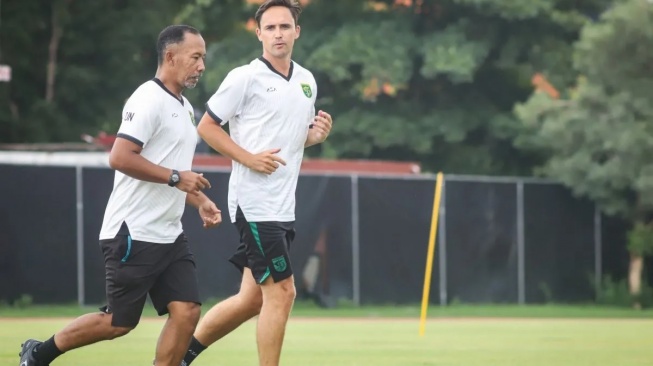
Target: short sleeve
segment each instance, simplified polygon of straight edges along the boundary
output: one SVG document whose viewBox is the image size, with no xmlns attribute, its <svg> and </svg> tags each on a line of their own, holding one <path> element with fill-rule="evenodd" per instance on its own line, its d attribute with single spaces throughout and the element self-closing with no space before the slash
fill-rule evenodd
<svg viewBox="0 0 653 366">
<path fill-rule="evenodd" d="M 223 125 L 237 115 L 239 111 L 245 95 L 249 78 L 246 67 L 241 67 L 231 71 L 225 78 L 216 92 L 206 103 L 206 108 L 207 112 L 214 120 Z"/>
<path fill-rule="evenodd" d="M 152 98 L 148 98 L 146 94 L 142 89 L 133 94 L 126 103 L 123 109 L 121 125 L 116 137 L 124 138 L 133 142 L 142 147 L 146 144 L 155 133 L 159 122 L 158 105 Z"/>
<path fill-rule="evenodd" d="M 314 103 L 311 109 L 311 110 L 311 111 L 308 117 L 309 124 L 311 127 L 312 129 L 312 123 L 313 125 L 314 118 L 316 115 L 316 109 Z"/>
<path fill-rule="evenodd" d="M 312 87 L 314 91 L 312 96 L 311 99 L 313 104 L 311 109 L 311 113 L 309 116 L 309 123 L 312 129 L 312 123 L 313 125 L 314 118 L 316 115 L 316 110 L 315 106 L 317 95 L 317 85 L 314 79 L 313 80 Z"/>
</svg>

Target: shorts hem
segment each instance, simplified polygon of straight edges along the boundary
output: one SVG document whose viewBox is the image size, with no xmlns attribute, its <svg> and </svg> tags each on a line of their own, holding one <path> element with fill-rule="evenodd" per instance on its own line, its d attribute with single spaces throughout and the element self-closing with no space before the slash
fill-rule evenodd
<svg viewBox="0 0 653 366">
<path fill-rule="evenodd" d="M 181 232 L 173 237 L 160 238 L 150 237 L 136 235 L 136 236 L 131 233 L 130 232 L 132 240 L 133 240 L 155 244 L 167 245 L 175 243 L 179 237 L 183 232 Z M 112 236 L 104 235 L 100 236 L 98 239 L 102 241 L 107 240 L 113 240 L 118 235 L 117 231 L 116 234 Z"/>
<path fill-rule="evenodd" d="M 295 222 L 295 217 L 293 216 L 246 216 L 246 221 L 254 223 L 261 222 L 281 222 L 285 223 L 290 222 Z M 232 223 L 235 223 L 237 220 L 235 216 L 231 217 Z"/>
</svg>

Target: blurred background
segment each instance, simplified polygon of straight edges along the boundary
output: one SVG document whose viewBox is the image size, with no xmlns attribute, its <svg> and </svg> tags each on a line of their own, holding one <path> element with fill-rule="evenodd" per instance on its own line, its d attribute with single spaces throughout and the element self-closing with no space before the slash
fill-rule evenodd
<svg viewBox="0 0 653 366">
<path fill-rule="evenodd" d="M 444 306 L 454 303 L 597 303 L 639 308 L 653 304 L 651 255 L 653 249 L 653 3 L 643 0 L 302 0 L 301 33 L 292 58 L 315 74 L 319 88 L 316 107 L 334 115 L 334 130 L 326 143 L 308 149 L 297 193 L 297 234 L 292 260 L 300 295 L 326 308 L 346 304 L 416 304 L 422 298 L 437 171 L 445 175 L 437 222 L 438 232 L 429 303 Z M 159 32 L 169 24 L 189 24 L 199 29 L 207 43 L 207 69 L 197 88 L 185 92 L 200 119 L 206 102 L 230 70 L 261 55 L 252 16 L 261 0 L 144 0 L 138 1 L 0 0 L 0 301 L 9 305 L 17 302 L 97 304 L 104 300 L 104 273 L 97 237 L 113 177 L 106 158 L 118 127 L 123 103 L 138 86 L 155 75 L 156 63 L 155 41 Z M 237 244 L 236 230 L 227 223 L 215 231 L 203 231 L 194 211 L 185 213 L 184 224 L 196 252 L 204 298 L 223 298 L 237 290 L 239 273 L 226 261 Z M 194 164 L 214 183 L 210 195 L 225 212 L 229 162 L 201 144 Z"/>
</svg>

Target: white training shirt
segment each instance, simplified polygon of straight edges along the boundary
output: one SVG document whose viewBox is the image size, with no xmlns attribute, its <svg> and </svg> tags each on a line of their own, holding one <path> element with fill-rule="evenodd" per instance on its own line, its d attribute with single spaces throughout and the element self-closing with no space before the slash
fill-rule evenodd
<svg viewBox="0 0 653 366">
<path fill-rule="evenodd" d="M 214 119 L 222 124 L 230 123 L 230 134 L 235 143 L 252 154 L 256 154 L 270 149 L 281 148 L 278 156 L 286 162 L 286 166 L 280 165 L 278 169 L 270 175 L 256 172 L 234 161 L 230 178 L 228 200 L 231 221 L 235 222 L 236 210 L 239 206 L 248 222 L 275 221 L 286 222 L 295 220 L 295 192 L 309 127 L 315 115 L 315 105 L 317 86 L 313 75 L 295 62 L 291 62 L 289 77 L 284 76 L 273 68 L 268 61 L 260 57 L 249 64 L 234 69 L 225 78 L 217 91 L 206 104 L 207 112 Z"/>
<path fill-rule="evenodd" d="M 116 137 L 128 139 L 142 147 L 141 156 L 155 164 L 163 167 L 180 171 L 190 170 L 198 140 L 193 109 L 186 98 L 179 99 L 156 78 L 141 85 L 131 96 L 126 103 L 123 110 L 123 119 Z M 157 243 L 173 243 L 182 232 L 181 218 L 185 207 L 186 193 L 165 184 L 147 182 L 130 177 L 116 170 L 113 189 L 107 205 L 99 239 L 111 239 L 116 236 L 123 222 L 127 224 L 131 237 L 135 240 Z"/>
</svg>

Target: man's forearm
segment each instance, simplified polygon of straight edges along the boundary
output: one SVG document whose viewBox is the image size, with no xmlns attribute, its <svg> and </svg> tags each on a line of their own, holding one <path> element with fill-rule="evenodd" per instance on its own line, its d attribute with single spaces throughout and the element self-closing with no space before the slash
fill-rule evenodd
<svg viewBox="0 0 653 366">
<path fill-rule="evenodd" d="M 324 141 L 320 141 L 319 138 L 313 130 L 309 130 L 304 146 L 306 148 L 322 143 Z"/>
<path fill-rule="evenodd" d="M 308 137 L 304 145 L 305 148 L 319 144 L 319 142 L 313 141 Z"/>
<path fill-rule="evenodd" d="M 198 132 L 204 141 L 215 150 L 221 154 L 243 165 L 248 166 L 248 162 L 252 156 L 252 154 L 242 148 L 233 141 L 229 135 L 222 128 L 222 127 L 215 123 L 202 121 L 198 127 Z"/>
<path fill-rule="evenodd" d="M 198 207 L 205 202 L 210 199 L 203 193 L 198 191 L 198 194 L 187 194 L 186 197 L 186 203 L 191 205 L 196 208 L 200 208 Z"/>
<path fill-rule="evenodd" d="M 110 161 L 111 168 L 117 170 L 126 175 L 139 180 L 156 183 L 160 183 L 164 184 L 168 182 L 170 176 L 171 170 L 157 165 L 144 158 L 144 157 L 137 153 L 129 151 L 131 152 L 122 152 L 118 154 L 112 154 Z"/>
</svg>

